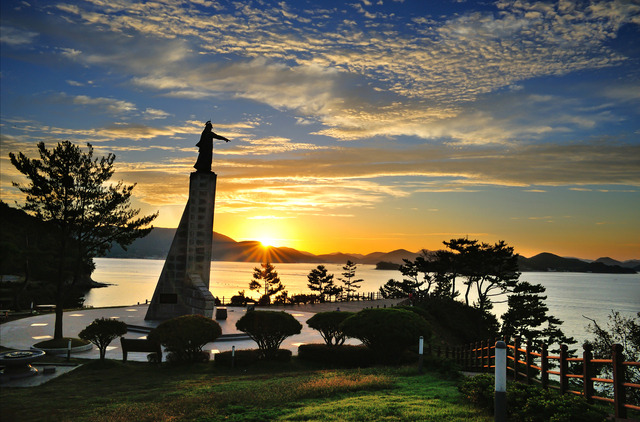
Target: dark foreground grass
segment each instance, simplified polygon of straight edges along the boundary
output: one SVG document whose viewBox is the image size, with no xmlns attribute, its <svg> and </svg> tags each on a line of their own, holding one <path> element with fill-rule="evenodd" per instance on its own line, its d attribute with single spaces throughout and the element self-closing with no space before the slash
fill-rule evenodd
<svg viewBox="0 0 640 422">
<path fill-rule="evenodd" d="M 432 373 L 420 374 L 413 368 L 373 368 L 357 370 L 315 370 L 297 363 L 266 366 L 235 371 L 216 368 L 212 363 L 187 366 L 156 366 L 137 362 L 123 363 L 116 361 L 93 361 L 42 386 L 26 389 L 12 389 L 4 388 L 0 390 L 0 421 L 257 421 L 276 420 L 299 421 L 364 421 L 397 420 L 403 421 L 430 420 L 490 421 L 491 417 L 464 403 L 455 382 Z"/>
</svg>

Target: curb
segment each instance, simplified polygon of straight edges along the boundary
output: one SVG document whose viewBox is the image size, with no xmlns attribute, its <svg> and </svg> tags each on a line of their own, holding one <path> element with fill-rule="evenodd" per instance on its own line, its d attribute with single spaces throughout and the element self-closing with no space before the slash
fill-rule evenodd
<svg viewBox="0 0 640 422">
<path fill-rule="evenodd" d="M 51 349 L 39 347 L 40 348 L 36 348 L 32 346 L 30 350 L 41 350 L 45 351 L 48 355 L 62 355 L 68 352 L 68 348 L 53 348 Z M 71 349 L 71 353 L 79 353 L 89 351 L 93 349 L 93 345 L 94 344 L 90 343 L 82 346 L 72 347 Z"/>
</svg>

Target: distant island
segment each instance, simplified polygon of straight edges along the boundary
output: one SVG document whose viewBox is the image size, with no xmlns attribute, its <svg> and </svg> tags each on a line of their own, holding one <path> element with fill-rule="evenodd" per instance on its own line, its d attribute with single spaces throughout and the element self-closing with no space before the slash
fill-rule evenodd
<svg viewBox="0 0 640 422">
<path fill-rule="evenodd" d="M 271 262 L 276 263 L 328 263 L 343 264 L 348 260 L 360 264 L 371 264 L 382 270 L 393 270 L 403 263 L 403 259 L 414 260 L 421 252 L 412 252 L 405 249 L 400 249 L 389 252 L 376 252 L 364 255 L 360 254 L 337 253 L 317 255 L 287 247 L 268 247 L 267 253 Z M 633 274 L 640 271 L 640 260 L 631 260 L 622 262 L 609 258 L 600 258 L 592 262 L 575 258 L 567 258 L 544 252 L 529 258 L 519 256 L 519 266 L 521 271 L 528 272 L 544 272 L 549 271 Z M 116 244 L 105 257 L 116 258 L 165 259 L 176 229 L 164 228 L 155 228 L 147 237 L 135 241 L 125 251 Z M 213 261 L 258 262 L 262 259 L 263 247 L 258 241 L 244 241 L 238 242 L 227 236 L 213 232 Z"/>
</svg>

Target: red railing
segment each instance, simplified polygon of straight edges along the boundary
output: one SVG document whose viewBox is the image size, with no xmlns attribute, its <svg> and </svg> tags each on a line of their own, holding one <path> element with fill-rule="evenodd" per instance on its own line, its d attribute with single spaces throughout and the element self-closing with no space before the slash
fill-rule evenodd
<svg viewBox="0 0 640 422">
<path fill-rule="evenodd" d="M 513 380 L 529 384 L 536 382 L 546 389 L 550 388 L 557 389 L 562 394 L 574 394 L 583 396 L 588 402 L 599 401 L 614 405 L 616 418 L 626 418 L 628 408 L 640 412 L 640 403 L 626 403 L 628 389 L 640 389 L 640 385 L 625 381 L 625 369 L 629 367 L 640 367 L 640 362 L 625 361 L 622 352 L 622 345 L 613 344 L 611 359 L 594 359 L 591 346 L 587 344 L 583 346 L 583 357 L 570 357 L 567 345 L 560 345 L 559 355 L 549 355 L 547 344 L 542 344 L 535 350 L 529 342 L 523 347 L 517 338 L 511 342 L 507 340 L 507 370 Z M 495 364 L 495 341 L 491 340 L 454 348 L 445 347 L 443 357 L 452 358 L 467 370 L 482 372 L 492 372 Z M 595 385 L 613 385 L 613 398 L 597 395 L 603 393 L 595 389 Z M 612 379 L 595 377 L 602 365 L 608 365 L 611 369 Z M 435 354 L 442 356 L 444 350 L 438 349 Z M 574 371 L 581 364 L 581 374 Z M 554 377 L 554 382 L 549 382 L 550 375 Z"/>
</svg>

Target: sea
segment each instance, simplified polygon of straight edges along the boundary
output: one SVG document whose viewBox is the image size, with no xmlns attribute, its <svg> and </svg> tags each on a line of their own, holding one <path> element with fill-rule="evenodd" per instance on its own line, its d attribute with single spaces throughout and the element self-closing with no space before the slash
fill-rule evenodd
<svg viewBox="0 0 640 422">
<path fill-rule="evenodd" d="M 640 310 L 640 274 L 606 274 L 559 272 L 523 272 L 519 278 L 534 284 L 542 284 L 546 289 L 546 303 L 550 314 L 564 321 L 561 327 L 566 335 L 574 337 L 580 343 L 592 337 L 585 329 L 590 322 L 587 317 L 595 320 L 604 327 L 612 310 L 626 317 L 634 317 Z M 95 281 L 108 284 L 108 287 L 91 289 L 85 296 L 85 307 L 129 306 L 150 301 L 164 264 L 164 260 L 136 259 L 94 258 L 96 268 L 92 276 Z M 255 268 L 260 267 L 260 263 L 213 261 L 211 266 L 210 289 L 214 296 L 226 300 L 244 289 L 245 295 L 257 299 L 259 294 L 248 289 Z M 319 264 L 303 263 L 275 264 L 275 269 L 290 295 L 301 293 L 311 293 L 307 286 L 307 274 Z M 362 279 L 360 293 L 375 292 L 390 279 L 400 280 L 402 276 L 398 270 L 376 270 L 374 265 L 358 264 L 355 278 Z M 494 307 L 492 311 L 498 318 L 507 310 L 506 297 L 494 297 Z M 342 264 L 323 264 L 334 277 L 335 281 L 342 276 Z"/>
</svg>

